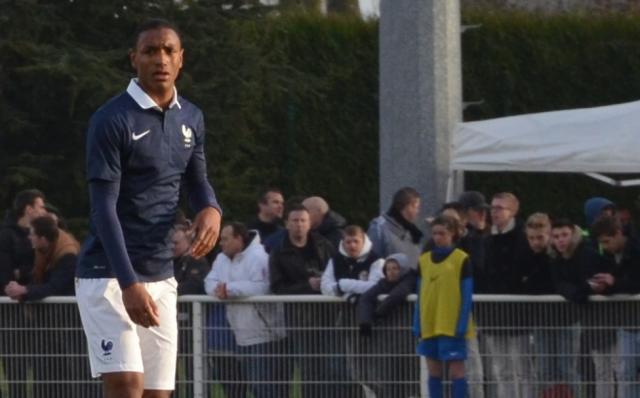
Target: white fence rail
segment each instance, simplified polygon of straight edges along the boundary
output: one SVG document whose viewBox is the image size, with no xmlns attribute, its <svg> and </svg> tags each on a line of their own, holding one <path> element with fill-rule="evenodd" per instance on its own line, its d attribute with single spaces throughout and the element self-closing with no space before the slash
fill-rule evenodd
<svg viewBox="0 0 640 398">
<path fill-rule="evenodd" d="M 179 299 L 180 345 L 175 397 L 221 398 L 266 397 L 417 397 L 423 393 L 418 356 L 414 355 L 415 339 L 412 334 L 413 305 L 405 304 L 374 325 L 371 336 L 362 336 L 355 321 L 355 307 L 341 299 L 321 296 L 260 296 L 223 303 L 211 297 L 185 295 Z M 559 296 L 521 296 L 479 295 L 474 297 L 474 317 L 478 326 L 478 339 L 470 342 L 470 355 L 467 366 L 471 397 L 598 397 L 640 397 L 640 296 L 593 297 L 585 304 L 568 303 Z M 57 397 L 101 397 L 100 383 L 90 379 L 85 341 L 74 297 L 55 297 L 37 303 L 19 304 L 0 297 L 0 397 L 22 398 Z M 237 331 L 244 344 L 255 338 L 260 344 L 238 345 L 224 313 L 229 311 L 258 316 Z M 283 310 L 285 315 L 281 322 L 274 322 L 273 314 Z"/>
</svg>

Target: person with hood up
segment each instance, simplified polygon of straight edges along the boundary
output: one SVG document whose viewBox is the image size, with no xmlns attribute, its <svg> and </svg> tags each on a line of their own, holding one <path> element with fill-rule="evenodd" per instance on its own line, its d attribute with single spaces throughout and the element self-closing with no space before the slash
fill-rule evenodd
<svg viewBox="0 0 640 398">
<path fill-rule="evenodd" d="M 357 302 L 356 311 L 356 319 L 360 332 L 360 351 L 366 354 L 357 369 L 366 376 L 360 377 L 378 397 L 409 397 L 418 395 L 419 365 L 417 359 L 411 355 L 411 341 L 398 337 L 397 326 L 409 324 L 411 315 L 406 300 L 407 296 L 415 292 L 416 272 L 412 269 L 407 255 L 400 253 L 393 253 L 384 260 L 383 271 L 384 277 L 362 295 Z M 393 368 L 389 369 L 389 357 L 394 357 Z M 378 296 L 387 294 L 384 299 L 379 300 Z M 407 306 L 406 310 L 402 310 L 401 306 Z"/>
<path fill-rule="evenodd" d="M 584 202 L 584 212 L 586 223 L 587 228 L 591 228 L 592 225 L 601 217 L 605 215 L 612 216 L 614 215 L 615 205 L 612 201 L 606 198 L 602 197 L 593 197 Z"/>
<path fill-rule="evenodd" d="M 343 237 L 343 229 L 346 225 L 346 221 L 344 217 L 329 208 L 328 204 L 322 197 L 316 196 L 306 198 L 302 201 L 302 205 L 308 210 L 311 223 L 311 230 L 329 240 L 335 249 L 337 250 Z"/>
<path fill-rule="evenodd" d="M 384 276 L 382 272 L 384 261 L 373 251 L 371 242 L 361 227 L 354 225 L 345 227 L 344 237 L 339 246 L 339 252 L 330 259 L 323 273 L 321 281 L 321 290 L 324 295 L 341 296 L 361 295 L 376 284 Z"/>
<path fill-rule="evenodd" d="M 248 303 L 226 304 L 226 315 L 235 337 L 242 358 L 244 374 L 250 384 L 255 398 L 274 398 L 286 396 L 284 383 L 273 383 L 281 374 L 275 363 L 270 360 L 270 355 L 280 352 L 279 346 L 285 336 L 284 323 L 284 312 L 282 304 Z M 205 289 L 208 294 L 223 300 L 269 294 L 268 256 L 260 242 L 259 234 L 255 231 L 249 231 L 242 223 L 228 223 L 222 230 L 220 243 L 222 250 L 214 262 L 211 271 L 205 279 Z"/>
</svg>

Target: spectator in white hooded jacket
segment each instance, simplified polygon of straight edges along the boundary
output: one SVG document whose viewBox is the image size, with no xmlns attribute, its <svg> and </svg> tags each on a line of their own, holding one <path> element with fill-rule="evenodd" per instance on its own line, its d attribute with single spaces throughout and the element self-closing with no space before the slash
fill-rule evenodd
<svg viewBox="0 0 640 398">
<path fill-rule="evenodd" d="M 384 260 L 372 250 L 372 243 L 362 228 L 355 225 L 350 225 L 344 229 L 344 236 L 339 245 L 339 253 L 333 256 L 328 262 L 321 280 L 321 290 L 324 295 L 349 297 L 349 296 L 362 294 L 375 285 L 384 276 L 382 271 Z"/>
<path fill-rule="evenodd" d="M 286 383 L 272 383 L 288 373 L 279 368 L 275 362 L 270 360 L 270 356 L 281 351 L 285 335 L 284 322 L 284 313 L 282 304 L 250 303 L 227 304 L 226 311 L 227 318 L 236 338 L 237 345 L 242 357 L 244 374 L 250 384 L 256 398 L 286 397 Z M 248 231 L 243 224 L 234 222 L 225 225 L 221 232 L 220 244 L 222 251 L 213 263 L 212 269 L 205 279 L 205 289 L 208 294 L 223 300 L 236 298 L 269 294 L 268 256 L 260 242 L 259 235 L 254 231 Z"/>
</svg>

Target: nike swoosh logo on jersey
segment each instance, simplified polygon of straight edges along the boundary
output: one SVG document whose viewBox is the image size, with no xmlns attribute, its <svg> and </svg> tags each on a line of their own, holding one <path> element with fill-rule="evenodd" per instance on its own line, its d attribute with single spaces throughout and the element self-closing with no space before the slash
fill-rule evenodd
<svg viewBox="0 0 640 398">
<path fill-rule="evenodd" d="M 132 139 L 135 141 L 139 140 L 141 138 L 150 133 L 150 129 L 147 130 L 139 134 L 133 133 L 132 134 Z"/>
</svg>

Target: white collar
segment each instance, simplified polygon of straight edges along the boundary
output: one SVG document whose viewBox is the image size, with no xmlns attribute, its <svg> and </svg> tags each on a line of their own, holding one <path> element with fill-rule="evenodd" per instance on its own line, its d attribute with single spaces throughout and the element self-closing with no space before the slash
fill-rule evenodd
<svg viewBox="0 0 640 398">
<path fill-rule="evenodd" d="M 506 234 L 507 233 L 514 229 L 516 225 L 515 220 L 515 218 L 511 218 L 504 230 L 500 231 L 498 229 L 496 225 L 492 225 L 491 230 L 491 234 L 494 235 Z"/>
<path fill-rule="evenodd" d="M 128 94 L 132 97 L 141 108 L 146 109 L 154 109 L 158 110 L 162 112 L 163 110 L 141 87 L 138 83 L 138 78 L 132 78 L 126 90 Z M 169 108 L 176 106 L 181 110 L 181 105 L 178 101 L 178 97 L 177 90 L 174 85 L 173 89 L 174 93 L 171 103 L 169 104 Z"/>
</svg>

